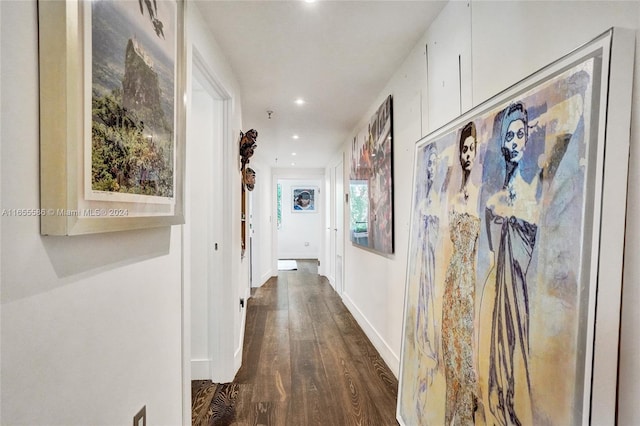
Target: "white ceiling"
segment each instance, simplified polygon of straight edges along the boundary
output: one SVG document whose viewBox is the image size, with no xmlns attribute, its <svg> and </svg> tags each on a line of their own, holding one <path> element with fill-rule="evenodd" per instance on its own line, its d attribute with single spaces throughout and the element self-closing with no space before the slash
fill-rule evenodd
<svg viewBox="0 0 640 426">
<path fill-rule="evenodd" d="M 308 168 L 325 167 L 368 112 L 395 71 L 407 56 L 446 2 L 438 1 L 336 1 L 320 0 L 310 3 L 300 0 L 276 1 L 217 1 L 195 0 L 198 8 L 231 65 L 242 90 L 243 132 L 253 128 L 258 131 L 257 146 L 254 158 L 271 167 L 295 167 Z M 300 97 L 307 102 L 300 107 L 293 102 Z M 267 110 L 274 111 L 269 120 Z"/>
</svg>

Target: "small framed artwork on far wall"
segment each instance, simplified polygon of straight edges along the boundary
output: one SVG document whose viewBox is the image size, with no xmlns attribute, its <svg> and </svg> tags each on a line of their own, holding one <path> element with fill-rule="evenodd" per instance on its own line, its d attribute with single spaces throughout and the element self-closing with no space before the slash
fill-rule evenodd
<svg viewBox="0 0 640 426">
<path fill-rule="evenodd" d="M 297 213 L 315 213 L 317 210 L 316 201 L 316 197 L 317 189 L 313 187 L 292 187 L 292 212 Z"/>
</svg>

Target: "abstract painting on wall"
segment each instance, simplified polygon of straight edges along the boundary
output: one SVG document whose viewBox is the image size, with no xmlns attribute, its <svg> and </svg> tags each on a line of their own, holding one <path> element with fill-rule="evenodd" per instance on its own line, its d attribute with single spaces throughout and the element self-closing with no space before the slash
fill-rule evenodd
<svg viewBox="0 0 640 426">
<path fill-rule="evenodd" d="M 354 244 L 365 247 L 384 254 L 392 254 L 394 250 L 393 211 L 393 188 L 392 175 L 393 157 L 392 140 L 393 136 L 392 115 L 392 97 L 388 96 L 372 117 L 367 127 L 357 134 L 352 143 L 351 153 L 349 205 L 350 209 L 350 238 Z"/>
<path fill-rule="evenodd" d="M 481 424 L 578 424 L 591 417 L 591 391 L 599 364 L 594 328 L 600 305 L 619 304 L 622 257 L 604 249 L 605 245 L 623 246 L 623 230 L 613 228 L 624 222 L 624 198 L 606 204 L 607 183 L 614 192 L 626 192 L 626 156 L 628 152 L 630 107 L 624 102 L 615 102 L 608 64 L 612 63 L 611 31 L 482 104 L 416 143 L 410 240 L 408 257 L 404 323 L 397 418 L 402 425 Z M 597 292 L 598 276 L 607 275 L 607 292 Z M 606 144 L 611 126 L 620 133 L 614 143 Z M 630 78 L 618 80 L 627 95 L 630 91 Z M 622 173 L 623 180 L 614 183 L 606 173 Z M 612 268 L 613 274 L 598 267 L 605 260 Z"/>
</svg>

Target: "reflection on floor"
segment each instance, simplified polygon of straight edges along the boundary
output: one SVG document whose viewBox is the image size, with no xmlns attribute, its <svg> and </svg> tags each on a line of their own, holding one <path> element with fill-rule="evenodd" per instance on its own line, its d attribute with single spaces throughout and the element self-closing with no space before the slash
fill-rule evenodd
<svg viewBox="0 0 640 426">
<path fill-rule="evenodd" d="M 278 262 L 278 270 L 297 270 L 297 264 L 296 260 L 287 260 L 279 259 Z"/>
</svg>

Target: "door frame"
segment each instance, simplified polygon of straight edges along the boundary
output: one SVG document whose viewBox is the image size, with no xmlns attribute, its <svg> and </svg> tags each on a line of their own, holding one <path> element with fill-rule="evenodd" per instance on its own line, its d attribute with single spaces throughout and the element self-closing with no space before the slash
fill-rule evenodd
<svg viewBox="0 0 640 426">
<path fill-rule="evenodd" d="M 344 259 L 345 251 L 344 247 L 345 213 L 345 198 L 344 159 L 341 157 L 337 164 L 333 165 L 333 171 L 332 175 L 334 180 L 333 191 L 334 202 L 333 206 L 335 210 L 333 214 L 335 218 L 334 230 L 335 234 L 334 242 L 335 246 L 334 252 L 335 256 L 334 262 L 335 276 L 335 290 L 341 298 L 344 291 Z"/>
<path fill-rule="evenodd" d="M 232 317 L 235 305 L 231 289 L 222 283 L 229 282 L 232 272 L 232 235 L 230 231 L 232 224 L 231 211 L 220 207 L 228 204 L 223 201 L 231 198 L 228 188 L 230 162 L 225 160 L 231 155 L 230 141 L 231 137 L 232 98 L 229 93 L 214 75 L 195 46 L 193 46 L 187 72 L 187 121 L 193 118 L 191 113 L 193 94 L 193 80 L 196 79 L 214 99 L 220 103 L 216 111 L 220 124 L 220 128 L 216 135 L 212 152 L 213 179 L 218 181 L 211 199 L 210 222 L 212 228 L 208 234 L 210 259 L 208 270 L 220 272 L 210 274 L 207 293 L 209 315 L 207 320 L 208 346 L 208 354 L 211 359 L 211 381 L 225 381 L 223 375 L 234 368 L 234 342 L 233 329 L 229 327 L 222 327 L 225 318 Z M 189 261 L 185 256 L 185 248 L 190 241 L 182 225 L 181 238 L 181 248 L 182 346 L 182 406 L 183 422 L 190 425 L 191 419 L 191 286 L 185 273 L 190 266 Z M 191 135 L 187 124 L 186 144 L 188 149 Z M 216 218 L 215 213 L 221 217 Z"/>
</svg>

